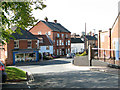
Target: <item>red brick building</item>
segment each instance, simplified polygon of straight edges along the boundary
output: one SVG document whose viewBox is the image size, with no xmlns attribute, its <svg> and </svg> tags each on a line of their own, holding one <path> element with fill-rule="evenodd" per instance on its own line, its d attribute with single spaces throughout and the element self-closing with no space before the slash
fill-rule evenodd
<svg viewBox="0 0 120 90">
<path fill-rule="evenodd" d="M 20 28 L 22 35 L 21 35 L 17 33 L 13 33 L 12 35 L 14 36 L 15 40 L 12 38 L 11 37 L 9 43 L 7 43 L 3 46 L 0 46 L 0 59 L 3 63 L 8 65 L 12 65 L 20 61 L 38 61 L 39 59 L 39 55 L 37 47 L 37 43 L 36 45 L 38 38 L 33 35 L 33 34 L 26 30 L 23 30 Z"/>
<path fill-rule="evenodd" d="M 98 48 L 99 48 L 103 49 L 100 51 L 99 52 L 99 57 L 104 57 L 104 55 L 105 53 L 105 57 L 110 58 L 115 58 L 116 60 L 116 61 L 112 61 L 112 60 L 109 62 L 113 63 L 114 62 L 115 64 L 119 64 L 120 66 L 120 13 L 119 13 L 112 27 L 113 28 L 108 29 L 110 30 L 104 31 L 100 30 L 99 32 L 98 39 Z M 106 50 L 105 51 L 103 54 L 103 50 Z"/>
<path fill-rule="evenodd" d="M 47 34 L 49 36 L 53 43 L 53 54 L 56 55 L 67 55 L 65 54 L 70 53 L 71 47 L 71 42 L 70 35 L 71 37 L 71 32 L 69 31 L 59 23 L 57 23 L 57 20 L 54 20 L 54 22 L 48 22 L 48 20 L 44 21 L 40 20 L 42 21 L 40 21 L 34 26 L 29 30 L 32 34 L 37 35 L 43 35 Z"/>
</svg>

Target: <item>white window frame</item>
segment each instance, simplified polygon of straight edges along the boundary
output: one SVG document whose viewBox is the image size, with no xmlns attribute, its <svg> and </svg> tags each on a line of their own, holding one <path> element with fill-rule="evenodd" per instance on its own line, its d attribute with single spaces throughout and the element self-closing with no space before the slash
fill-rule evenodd
<svg viewBox="0 0 120 90">
<path fill-rule="evenodd" d="M 66 45 L 68 45 L 68 41 L 66 41 Z"/>
<path fill-rule="evenodd" d="M 58 45 L 62 45 L 62 40 L 59 40 L 59 42 L 60 44 Z"/>
<path fill-rule="evenodd" d="M 49 30 L 48 35 L 51 35 L 51 32 Z"/>
<path fill-rule="evenodd" d="M 55 44 L 55 40 L 53 40 L 54 45 Z"/>
<path fill-rule="evenodd" d="M 62 55 L 62 50 L 60 48 L 60 55 Z"/>
<path fill-rule="evenodd" d="M 64 45 L 64 41 L 62 41 L 62 45 Z"/>
<path fill-rule="evenodd" d="M 27 42 L 27 46 L 29 50 L 30 49 L 32 48 L 32 40 L 28 40 Z M 30 47 L 28 47 L 28 42 L 31 42 L 31 43 Z"/>
<path fill-rule="evenodd" d="M 64 34 L 62 34 L 62 38 L 64 38 Z"/>
<path fill-rule="evenodd" d="M 58 39 L 60 36 L 60 34 L 58 32 L 57 35 Z"/>
<path fill-rule="evenodd" d="M 70 40 L 68 40 L 68 45 L 70 45 Z"/>
<path fill-rule="evenodd" d="M 59 40 L 57 40 L 57 46 L 59 46 Z"/>
<path fill-rule="evenodd" d="M 68 47 L 68 53 L 70 53 L 70 49 Z"/>
<path fill-rule="evenodd" d="M 57 49 L 57 55 L 59 55 L 59 49 Z"/>
<path fill-rule="evenodd" d="M 68 34 L 66 34 L 66 38 L 68 38 Z"/>
<path fill-rule="evenodd" d="M 19 40 L 14 40 L 14 48 L 19 48 Z M 15 41 L 17 45 L 17 47 L 15 47 Z"/>
<path fill-rule="evenodd" d="M 53 52 L 55 53 L 55 48 Z"/>
<path fill-rule="evenodd" d="M 66 50 L 66 55 L 67 53 L 67 48 Z"/>
</svg>

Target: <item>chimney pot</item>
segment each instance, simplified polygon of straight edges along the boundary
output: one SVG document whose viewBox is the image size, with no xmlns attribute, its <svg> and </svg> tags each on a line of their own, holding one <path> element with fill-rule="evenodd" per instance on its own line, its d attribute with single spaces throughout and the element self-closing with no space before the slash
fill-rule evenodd
<svg viewBox="0 0 120 90">
<path fill-rule="evenodd" d="M 48 18 L 46 17 L 45 16 L 45 21 L 48 22 Z"/>
<path fill-rule="evenodd" d="M 54 20 L 55 23 L 57 23 L 57 20 Z"/>
</svg>

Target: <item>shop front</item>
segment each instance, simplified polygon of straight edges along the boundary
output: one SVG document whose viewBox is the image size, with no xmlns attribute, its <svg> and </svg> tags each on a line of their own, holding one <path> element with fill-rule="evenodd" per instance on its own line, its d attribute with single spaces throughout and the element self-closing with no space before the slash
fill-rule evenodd
<svg viewBox="0 0 120 90">
<path fill-rule="evenodd" d="M 20 62 L 27 62 L 38 61 L 39 59 L 39 52 L 36 50 L 19 50 L 17 51 L 13 51 L 13 63 L 15 66 L 15 63 Z"/>
</svg>

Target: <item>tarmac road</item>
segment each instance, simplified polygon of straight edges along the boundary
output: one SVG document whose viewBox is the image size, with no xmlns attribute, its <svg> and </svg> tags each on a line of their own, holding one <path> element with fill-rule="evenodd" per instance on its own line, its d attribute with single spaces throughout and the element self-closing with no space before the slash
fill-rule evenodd
<svg viewBox="0 0 120 90">
<path fill-rule="evenodd" d="M 118 88 L 120 84 L 118 83 L 119 77 L 118 73 L 109 73 L 98 71 L 91 71 L 89 66 L 75 66 L 71 64 L 72 59 L 60 58 L 57 59 L 48 61 L 44 61 L 37 63 L 32 63 L 28 65 L 18 65 L 14 67 L 16 67 L 24 70 L 32 74 L 34 78 L 34 81 L 30 82 L 20 82 L 18 86 L 18 83 L 13 83 L 15 84 L 10 83 L 6 84 L 3 85 L 3 88 Z M 101 66 L 100 68 L 102 68 Z M 104 70 L 104 67 L 103 68 Z M 20 87 L 21 86 L 23 87 Z"/>
</svg>

